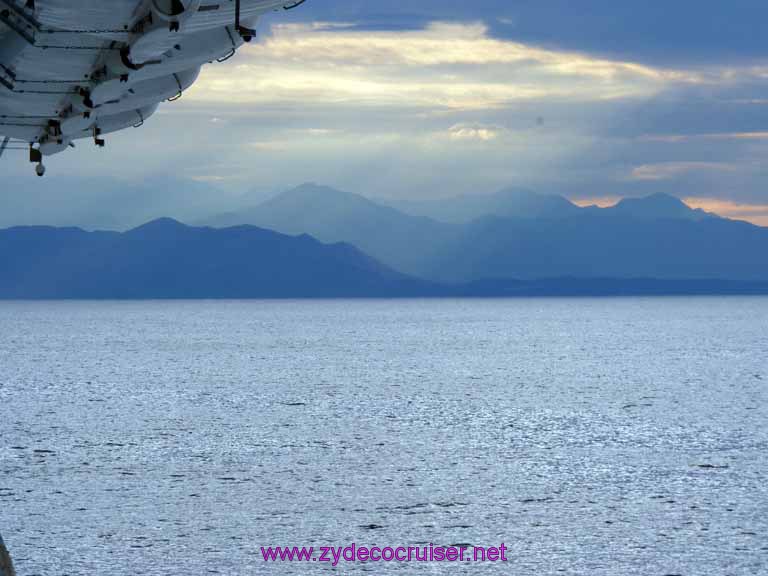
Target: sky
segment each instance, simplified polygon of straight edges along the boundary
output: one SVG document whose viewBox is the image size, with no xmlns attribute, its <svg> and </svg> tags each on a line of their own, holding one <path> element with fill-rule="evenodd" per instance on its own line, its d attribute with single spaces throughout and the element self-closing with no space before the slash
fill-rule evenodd
<svg viewBox="0 0 768 576">
<path fill-rule="evenodd" d="M 177 102 L 167 104 L 141 128 L 109 136 L 105 151 L 85 146 L 50 159 L 45 182 L 36 181 L 27 163 L 2 161 L 8 185 L 0 198 L 0 224 L 42 221 L 77 224 L 87 220 L 117 227 L 160 211 L 187 219 L 248 203 L 310 180 L 376 198 L 433 198 L 463 194 L 485 194 L 509 186 L 566 196 L 581 204 L 609 204 L 623 197 L 668 192 L 696 206 L 768 226 L 768 46 L 765 41 L 768 2 L 753 0 L 711 1 L 611 0 L 423 0 L 416 2 L 361 0 L 309 0 L 298 9 L 268 15 L 260 22 L 259 39 L 226 63 L 207 66 L 196 85 Z"/>
</svg>

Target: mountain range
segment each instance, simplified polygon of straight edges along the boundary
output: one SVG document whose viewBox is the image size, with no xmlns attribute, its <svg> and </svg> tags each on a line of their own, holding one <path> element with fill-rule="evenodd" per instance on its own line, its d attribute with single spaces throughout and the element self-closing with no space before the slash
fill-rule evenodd
<svg viewBox="0 0 768 576">
<path fill-rule="evenodd" d="M 689 207 L 674 197 L 662 195 L 623 201 L 611 208 L 579 207 L 562 198 L 507 190 L 484 198 L 453 198 L 453 207 L 474 204 L 474 218 L 461 222 L 437 204 L 419 203 L 418 213 L 409 213 L 354 194 L 310 184 L 285 192 L 255 207 L 214 217 L 204 226 L 189 226 L 165 217 L 123 232 L 30 226 L 0 229 L 0 298 L 267 298 L 576 295 L 751 293 L 768 294 L 768 229 L 723 218 Z"/>
<path fill-rule="evenodd" d="M 700 220 L 716 216 L 699 209 L 692 209 L 673 196 L 662 194 L 657 194 L 644 198 L 627 198 L 610 207 L 602 208 L 595 206 L 580 207 L 563 196 L 541 194 L 524 189 L 506 188 L 491 194 L 475 194 L 428 200 L 382 200 L 383 203 L 408 214 L 424 216 L 446 223 L 465 224 L 489 216 L 513 219 L 565 219 L 587 214 L 624 215 L 639 219 L 657 219 L 662 218 Z"/>
<path fill-rule="evenodd" d="M 273 230 L 289 235 L 308 234 L 326 243 L 346 242 L 388 265 L 407 274 L 420 275 L 438 248 L 452 238 L 455 233 L 454 227 L 425 217 L 409 215 L 391 207 L 380 204 L 359 195 L 312 184 L 306 184 L 281 194 L 254 207 L 220 215 L 202 222 L 203 226 L 222 227 L 246 224 Z"/>
<path fill-rule="evenodd" d="M 539 194 L 525 189 L 507 188 L 491 194 L 474 194 L 427 200 L 382 200 L 381 202 L 408 214 L 426 217 L 442 222 L 456 224 L 465 224 L 484 217 L 491 216 L 507 218 L 565 218 L 575 216 L 581 209 L 562 196 Z"/>
<path fill-rule="evenodd" d="M 234 227 L 223 230 L 190 227 L 170 219 L 159 219 L 124 233 L 112 232 L 87 232 L 77 228 L 17 227 L 0 231 L 0 298 L 52 299 L 73 298 L 163 299 L 170 298 L 288 298 L 422 295 L 435 293 L 432 285 L 391 270 L 347 244 L 325 245 L 306 235 L 292 237 L 249 226 Z"/>
<path fill-rule="evenodd" d="M 768 229 L 726 219 L 690 207 L 675 197 L 659 194 L 640 199 L 626 199 L 609 208 L 580 207 L 559 196 L 545 196 L 523 191 L 507 190 L 488 196 L 458 197 L 442 202 L 418 202 L 416 213 L 408 213 L 354 194 L 307 183 L 250 209 L 219 216 L 205 223 L 215 226 L 250 224 L 289 234 L 307 233 L 324 242 L 349 242 L 386 265 L 407 274 L 441 282 L 472 282 L 485 279 L 598 278 L 714 279 L 749 281 L 768 280 Z M 461 207 L 469 214 L 460 221 Z"/>
</svg>

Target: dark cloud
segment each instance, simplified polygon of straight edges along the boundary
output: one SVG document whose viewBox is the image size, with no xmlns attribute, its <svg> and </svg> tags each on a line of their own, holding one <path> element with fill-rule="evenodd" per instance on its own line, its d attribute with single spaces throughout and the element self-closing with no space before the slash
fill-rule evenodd
<svg viewBox="0 0 768 576">
<path fill-rule="evenodd" d="M 291 18 L 330 20 L 348 19 L 369 27 L 406 28 L 419 27 L 435 19 L 456 20 L 482 20 L 490 25 L 494 35 L 530 43 L 584 51 L 658 64 L 676 65 L 707 62 L 724 64 L 735 61 L 759 61 L 768 55 L 765 39 L 765 23 L 768 19 L 768 3 L 762 0 L 735 0 L 728 2 L 702 2 L 698 0 L 656 0 L 634 1 L 596 0 L 477 0 L 470 2 L 459 0 L 422 0 L 418 2 L 379 2 L 368 0 L 309 0 L 301 10 L 290 14 Z"/>
</svg>

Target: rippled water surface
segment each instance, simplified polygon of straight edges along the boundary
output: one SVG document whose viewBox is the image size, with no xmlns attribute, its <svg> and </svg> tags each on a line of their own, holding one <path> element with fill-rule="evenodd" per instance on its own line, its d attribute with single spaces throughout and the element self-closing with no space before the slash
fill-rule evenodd
<svg viewBox="0 0 768 576">
<path fill-rule="evenodd" d="M 508 564 L 347 564 L 336 573 L 488 573 L 529 575 L 768 575 L 768 299 L 706 298 L 472 301 L 45 303 L 0 303 L 0 531 L 14 554 L 19 575 L 199 575 L 312 574 L 331 570 L 325 563 L 264 564 L 261 545 L 328 545 L 507 544 Z"/>
</svg>

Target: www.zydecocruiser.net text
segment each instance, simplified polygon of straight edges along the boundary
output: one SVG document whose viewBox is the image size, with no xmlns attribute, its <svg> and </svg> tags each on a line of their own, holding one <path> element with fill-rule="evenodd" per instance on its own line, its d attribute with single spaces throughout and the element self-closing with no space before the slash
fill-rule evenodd
<svg viewBox="0 0 768 576">
<path fill-rule="evenodd" d="M 264 562 L 318 562 L 327 563 L 335 567 L 342 563 L 395 562 L 407 563 L 408 562 L 433 563 L 444 562 L 507 562 L 508 549 L 503 543 L 497 547 L 466 546 L 462 545 L 448 546 L 437 546 L 433 544 L 426 546 L 370 547 L 354 544 L 344 547 L 260 547 Z"/>
</svg>

